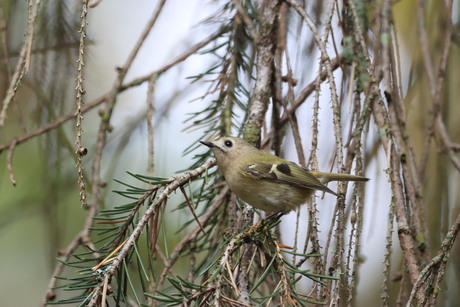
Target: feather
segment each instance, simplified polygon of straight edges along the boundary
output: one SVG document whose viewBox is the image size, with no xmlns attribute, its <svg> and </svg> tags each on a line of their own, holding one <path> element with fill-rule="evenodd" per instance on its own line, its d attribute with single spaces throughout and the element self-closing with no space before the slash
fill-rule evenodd
<svg viewBox="0 0 460 307">
<path fill-rule="evenodd" d="M 242 171 L 248 175 L 252 176 L 258 179 L 267 180 L 299 187 L 327 192 L 337 196 L 337 194 L 326 186 L 318 179 L 306 169 L 291 162 L 284 163 L 275 164 L 261 163 L 255 163 L 243 166 Z"/>
</svg>

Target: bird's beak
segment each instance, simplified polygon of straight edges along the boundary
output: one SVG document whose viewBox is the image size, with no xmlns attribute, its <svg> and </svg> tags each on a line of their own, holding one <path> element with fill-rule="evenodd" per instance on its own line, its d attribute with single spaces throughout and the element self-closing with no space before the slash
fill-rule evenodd
<svg viewBox="0 0 460 307">
<path fill-rule="evenodd" d="M 210 148 L 216 147 L 215 146 L 215 144 L 211 142 L 203 141 L 201 141 L 199 142 L 206 146 Z"/>
</svg>

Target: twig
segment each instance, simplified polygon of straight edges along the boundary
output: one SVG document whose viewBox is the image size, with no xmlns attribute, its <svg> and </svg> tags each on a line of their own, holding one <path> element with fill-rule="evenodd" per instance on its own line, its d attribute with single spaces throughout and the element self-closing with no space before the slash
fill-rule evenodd
<svg viewBox="0 0 460 307">
<path fill-rule="evenodd" d="M 318 128 L 319 124 L 319 104 L 321 76 L 320 72 L 315 79 L 315 94 L 313 107 L 312 124 L 312 137 L 310 155 L 307 165 L 311 168 L 318 170 L 317 152 L 318 148 L 318 140 L 319 132 Z M 321 247 L 319 241 L 319 224 L 317 215 L 316 200 L 314 197 L 308 202 L 308 211 L 309 221 L 308 232 L 306 236 L 306 240 L 303 252 L 305 254 L 307 253 L 308 241 L 312 243 L 311 253 L 321 253 Z M 326 250 L 324 256 L 324 262 L 322 257 L 314 257 L 314 273 L 325 275 L 326 268 L 325 263 L 328 255 Z M 325 288 L 323 287 L 318 287 L 314 293 L 314 298 L 323 297 L 320 292 Z M 303 262 L 307 260 L 306 256 L 297 264 L 298 268 Z M 325 76 L 324 72 L 323 76 Z"/>
<path fill-rule="evenodd" d="M 77 162 L 76 167 L 77 167 L 79 191 L 81 206 L 86 208 L 87 204 L 86 185 L 84 175 L 84 170 L 82 158 L 86 153 L 86 149 L 83 148 L 81 140 L 83 130 L 82 125 L 83 116 L 82 113 L 82 106 L 84 105 L 83 96 L 85 92 L 83 83 L 84 79 L 83 75 L 84 61 L 85 43 L 87 23 L 87 13 L 88 5 L 87 0 L 82 1 L 80 32 L 80 43 L 78 53 L 77 83 L 76 88 L 76 111 L 75 115 L 76 119 L 76 152 L 75 150 Z"/>
<path fill-rule="evenodd" d="M 460 171 L 460 161 L 455 154 L 455 145 L 451 140 L 447 132 L 447 130 L 441 115 L 439 113 L 436 119 L 436 123 L 441 140 L 443 143 L 444 147 L 447 151 L 449 157 L 452 163 L 459 173 Z"/>
<path fill-rule="evenodd" d="M 383 306 L 388 306 L 389 300 L 389 287 L 391 268 L 391 256 L 392 244 L 393 240 L 392 238 L 393 234 L 394 218 L 394 204 L 395 203 L 391 202 L 389 211 L 388 216 L 388 223 L 387 230 L 385 251 L 384 258 L 383 281 L 382 285 L 383 291 L 381 297 Z"/>
<path fill-rule="evenodd" d="M 238 293 L 237 297 L 239 302 L 247 306 L 253 306 L 250 293 L 250 286 L 249 282 L 252 256 L 255 252 L 255 246 L 251 244 L 243 244 L 241 247 L 241 257 L 237 267 L 238 273 L 237 277 L 238 283 Z"/>
<path fill-rule="evenodd" d="M 384 79 L 386 88 L 384 93 L 387 99 L 389 118 L 391 125 L 391 131 L 394 137 L 394 141 L 400 156 L 400 161 L 406 194 L 410 201 L 410 210 L 412 210 L 412 216 L 414 227 L 415 237 L 419 236 L 428 237 L 427 229 L 424 217 L 426 216 L 424 209 L 424 203 L 422 194 L 421 179 L 418 178 L 421 172 L 414 161 L 417 161 L 407 129 L 406 117 L 406 111 L 404 107 L 403 100 L 400 95 L 401 89 L 401 82 L 396 73 L 397 65 L 393 54 L 389 49 L 384 53 L 389 55 L 389 61 L 388 66 L 383 68 L 388 76 Z M 395 39 L 392 38 L 387 46 L 392 46 Z M 427 261 L 426 256 L 422 251 L 423 261 Z M 429 249 L 425 242 L 425 250 Z M 383 13 L 385 16 L 389 14 Z"/>
<path fill-rule="evenodd" d="M 154 104 L 154 97 L 155 85 L 157 78 L 157 74 L 152 74 L 148 84 L 147 97 L 146 102 L 147 106 L 146 119 L 147 123 L 148 139 L 148 161 L 147 172 L 149 176 L 154 176 L 154 127 L 153 123 L 154 109 L 153 102 Z"/>
<path fill-rule="evenodd" d="M 206 235 L 206 233 L 196 214 L 192 204 L 183 186 L 181 186 L 180 189 L 182 193 L 183 194 L 187 204 L 192 214 L 200 229 L 203 233 L 204 234 Z"/>
<path fill-rule="evenodd" d="M 353 196 L 351 201 L 352 205 L 350 206 L 352 211 L 350 218 L 351 228 L 348 248 L 349 248 L 346 265 L 347 265 L 347 273 L 351 279 L 347 287 L 349 289 L 348 294 L 347 301 L 350 307 L 357 296 L 357 286 L 359 283 L 359 275 L 360 263 L 359 259 L 362 252 L 361 247 L 363 224 L 364 210 L 364 200 L 359 191 L 360 191 L 361 187 L 357 185 L 354 185 L 353 190 Z M 354 155 L 356 162 L 355 170 L 357 174 L 363 174 L 362 139 L 362 134 L 357 134 L 347 156 L 350 167 L 351 169 L 351 161 L 354 159 L 349 156 Z M 356 124 L 357 127 L 361 126 L 359 121 Z M 357 96 L 355 100 L 360 100 Z"/>
<path fill-rule="evenodd" d="M 417 17 L 417 25 L 418 37 L 420 45 L 423 61 L 423 63 L 432 95 L 434 96 L 435 90 L 435 80 L 431 58 L 428 45 L 428 39 L 425 26 L 425 9 L 424 0 L 417 0 L 417 7 L 416 11 Z"/>
<path fill-rule="evenodd" d="M 107 290 L 108 290 L 109 277 L 107 275 L 104 280 L 104 282 L 102 292 L 101 307 L 105 307 L 106 305 Z"/>
<path fill-rule="evenodd" d="M 9 175 L 9 178 L 14 187 L 17 183 L 14 175 L 13 166 L 12 164 L 13 160 L 13 156 L 15 147 L 17 142 L 16 143 L 16 139 L 12 139 L 14 140 L 11 143 L 11 145 L 8 151 L 7 158 L 7 167 Z"/>
<path fill-rule="evenodd" d="M 302 141 L 298 125 L 297 117 L 293 112 L 289 117 L 290 124 L 291 126 L 295 144 L 297 154 L 299 163 L 306 168 L 306 160 L 304 151 L 302 145 Z M 288 86 L 288 98 L 291 102 L 295 100 L 294 95 L 294 91 L 293 86 L 289 81 Z M 288 76 L 292 76 L 293 73 L 290 64 L 290 60 L 287 52 L 285 53 L 286 59 L 286 64 L 288 72 Z"/>
<path fill-rule="evenodd" d="M 16 67 L 8 88 L 7 92 L 2 104 L 2 108 L 0 112 L 0 127 L 2 127 L 6 118 L 8 108 L 11 103 L 15 97 L 18 89 L 20 85 L 22 79 L 28 70 L 30 63 L 31 51 L 33 40 L 35 25 L 41 4 L 41 0 L 37 0 L 33 9 L 32 6 L 32 1 L 29 1 L 28 29 L 26 36 L 26 40 L 21 49 Z"/>
<path fill-rule="evenodd" d="M 241 241 L 246 237 L 250 236 L 253 231 L 256 231 L 257 228 L 249 228 L 248 230 L 242 231 L 236 235 L 227 243 L 224 251 L 220 259 L 219 263 L 219 267 L 223 269 L 229 261 L 230 257 L 239 247 L 243 247 L 248 244 L 242 244 Z M 213 283 L 216 289 L 214 296 L 213 305 L 217 307 L 222 305 L 220 304 L 222 294 L 221 291 L 224 275 L 222 273 L 218 275 Z M 241 281 L 246 282 L 248 281 L 242 280 L 240 278 L 247 278 L 248 272 L 243 272 L 241 268 L 248 269 L 249 265 L 248 264 L 244 265 L 240 262 L 249 259 L 249 263 L 251 257 L 242 257 L 240 259 L 239 280 L 240 292 L 248 291 L 247 294 L 250 294 L 247 288 L 248 284 L 241 285 Z M 239 302 L 246 305 L 251 306 L 250 296 L 245 296 L 243 300 L 240 294 Z M 243 255 L 247 252 L 251 249 L 246 248 L 242 251 Z M 241 291 L 241 287 L 243 287 L 243 291 Z"/>
<path fill-rule="evenodd" d="M 154 159 L 155 155 L 154 146 L 154 126 L 153 122 L 154 110 L 154 97 L 155 87 L 158 75 L 152 73 L 151 78 L 148 82 L 148 85 L 146 101 L 147 107 L 146 117 L 148 138 L 148 149 L 147 156 L 148 154 L 147 174 L 152 177 L 154 176 L 155 164 Z M 149 235 L 151 242 L 155 242 L 156 238 L 152 240 L 152 236 L 154 236 L 157 229 L 155 219 L 149 219 Z M 153 292 L 155 285 L 155 278 L 152 277 L 148 286 L 149 292 Z M 155 306 L 155 301 L 150 297 L 148 297 L 148 306 Z M 155 251 L 158 251 L 157 247 L 152 244 L 150 253 L 153 257 Z"/>
<path fill-rule="evenodd" d="M 7 23 L 3 7 L 2 5 L 0 8 L 0 25 L 2 49 L 4 60 L 4 61 L 3 65 L 6 67 L 7 77 L 8 82 L 11 82 L 11 66 L 9 62 L 9 59 L 11 55 L 9 50 L 8 39 L 8 30 L 8 23 Z"/>
<path fill-rule="evenodd" d="M 435 123 L 442 142 L 454 167 L 460 172 L 460 161 L 455 154 L 455 146 L 448 135 L 441 113 L 441 95 L 445 77 L 452 38 L 452 23 L 451 19 L 452 11 L 452 0 L 446 1 L 446 14 L 445 18 L 446 26 L 443 33 L 445 36 L 438 72 L 438 76 L 436 81 L 433 97 L 433 106 L 435 117 Z"/>
</svg>

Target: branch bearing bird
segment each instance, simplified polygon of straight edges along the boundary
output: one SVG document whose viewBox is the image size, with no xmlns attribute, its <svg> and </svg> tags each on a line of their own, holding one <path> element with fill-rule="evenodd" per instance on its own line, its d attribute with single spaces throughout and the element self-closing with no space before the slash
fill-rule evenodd
<svg viewBox="0 0 460 307">
<path fill-rule="evenodd" d="M 291 211 L 307 201 L 316 190 L 323 191 L 338 196 L 335 192 L 328 188 L 325 184 L 331 181 L 368 181 L 368 178 L 353 175 L 312 171 L 264 151 L 258 149 L 241 138 L 231 137 L 223 137 L 215 141 L 199 141 L 204 145 L 210 148 L 216 158 L 218 166 L 222 172 L 231 191 L 239 198 L 253 207 L 269 212 Z"/>
</svg>

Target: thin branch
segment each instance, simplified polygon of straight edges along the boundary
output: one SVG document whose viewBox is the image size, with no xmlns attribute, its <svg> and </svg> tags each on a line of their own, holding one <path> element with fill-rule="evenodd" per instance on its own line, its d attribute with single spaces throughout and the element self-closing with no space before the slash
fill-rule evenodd
<svg viewBox="0 0 460 307">
<path fill-rule="evenodd" d="M 201 231 L 202 231 L 204 235 L 206 235 L 206 231 L 205 231 L 203 226 L 197 216 L 193 207 L 193 205 L 190 200 L 183 186 L 181 186 L 180 189 L 190 210 Z"/>
<path fill-rule="evenodd" d="M 14 150 L 16 145 L 16 141 L 15 138 L 12 142 L 10 147 L 8 151 L 7 158 L 7 167 L 9 175 L 9 178 L 14 187 L 17 183 L 14 175 L 13 166 L 13 158 Z"/>
<path fill-rule="evenodd" d="M 425 0 L 417 0 L 417 8 L 416 12 L 417 16 L 417 25 L 418 37 L 422 55 L 423 63 L 430 88 L 432 96 L 434 96 L 435 90 L 435 85 L 436 83 L 433 70 L 433 66 L 431 60 L 428 42 L 428 38 L 425 26 Z"/>
<path fill-rule="evenodd" d="M 154 126 L 153 122 L 154 110 L 154 95 L 156 82 L 158 77 L 156 74 L 152 74 L 151 78 L 148 83 L 147 95 L 146 99 L 147 109 L 146 116 L 148 139 L 148 149 L 147 156 L 148 154 L 147 175 L 153 177 L 154 175 L 154 159 L 155 155 L 154 146 Z M 153 237 L 155 234 L 157 228 L 156 224 L 155 219 L 150 219 L 149 224 L 149 235 L 151 244 L 151 248 L 150 253 L 153 256 L 157 250 L 158 252 L 157 246 L 152 243 L 157 240 Z M 151 277 L 148 288 L 150 293 L 155 287 L 155 278 Z M 154 306 L 155 304 L 153 299 L 149 297 L 148 300 L 148 306 Z"/>
<path fill-rule="evenodd" d="M 78 61 L 77 59 L 78 66 L 77 70 L 76 101 L 76 111 L 75 115 L 76 119 L 76 151 L 77 167 L 79 190 L 81 206 L 87 208 L 86 182 L 85 184 L 83 161 L 82 158 L 86 154 L 86 150 L 82 145 L 81 139 L 83 130 L 82 125 L 83 118 L 82 111 L 82 107 L 84 104 L 83 97 L 85 93 L 83 82 L 84 80 L 83 73 L 84 63 L 85 41 L 86 35 L 88 2 L 85 0 L 82 2 L 80 31 L 80 43 L 78 53 Z"/>
<path fill-rule="evenodd" d="M 442 50 L 435 90 L 433 96 L 433 106 L 435 117 L 435 123 L 442 142 L 454 167 L 460 172 L 460 161 L 455 154 L 456 148 L 456 144 L 453 143 L 448 135 L 441 113 L 441 94 L 445 81 L 445 77 L 450 49 L 452 40 L 452 34 L 453 28 L 451 19 L 452 15 L 452 0 L 446 2 L 446 13 L 445 20 L 446 26 L 444 30 L 444 42 Z"/>
<path fill-rule="evenodd" d="M 59 252 L 60 259 L 66 260 L 70 258 L 70 257 L 81 244 L 87 244 L 91 250 L 98 250 L 89 240 L 87 227 L 85 227 L 83 231 L 78 234 L 70 243 L 65 250 Z M 52 276 L 48 284 L 47 289 L 43 298 L 40 304 L 40 307 L 47 307 L 48 302 L 52 301 L 56 298 L 56 294 L 55 289 L 57 281 L 57 277 L 61 275 L 65 267 L 64 262 L 58 262 L 53 271 Z M 86 225 L 88 224 L 88 219 L 87 217 Z M 92 216 L 90 222 L 92 225 Z"/>
<path fill-rule="evenodd" d="M 6 143 L 0 145 L 0 153 L 9 148 L 14 141 L 17 145 L 21 144 L 33 138 L 46 133 L 50 131 L 59 127 L 66 122 L 75 118 L 75 112 L 74 111 L 62 116 L 54 121 L 47 124 L 39 128 L 28 133 L 22 135 Z M 83 114 L 97 106 L 103 103 L 107 100 L 108 94 L 106 94 L 86 104 L 82 108 L 81 112 Z"/>
<path fill-rule="evenodd" d="M 382 287 L 383 291 L 381 297 L 382 301 L 382 305 L 385 307 L 389 306 L 389 300 L 390 296 L 389 290 L 389 286 L 391 270 L 391 261 L 393 237 L 394 219 L 394 204 L 395 203 L 391 202 L 389 211 L 388 216 L 388 222 L 386 240 L 385 252 L 384 257 L 384 261 L 383 278 Z"/>
<path fill-rule="evenodd" d="M 30 0 L 29 5 L 28 28 L 26 36 L 26 41 L 22 46 L 18 61 L 16 66 L 15 71 L 9 84 L 7 92 L 2 104 L 2 108 L 0 112 L 0 127 L 2 127 L 6 118 L 7 114 L 7 110 L 9 106 L 14 99 L 17 91 L 20 85 L 21 81 L 28 70 L 30 65 L 31 50 L 32 46 L 35 27 L 36 22 L 38 14 L 41 4 L 41 0 L 37 0 L 33 9 L 32 8 L 32 0 Z"/>
<path fill-rule="evenodd" d="M 154 104 L 154 97 L 155 85 L 157 78 L 157 74 L 152 74 L 148 84 L 147 96 L 146 101 L 147 106 L 146 119 L 147 123 L 148 141 L 148 160 L 147 173 L 150 177 L 154 175 L 154 127 L 153 123 L 154 109 L 153 102 Z"/>
<path fill-rule="evenodd" d="M 452 163 L 457 170 L 459 173 L 460 171 L 460 161 L 455 154 L 456 149 L 455 151 L 456 146 L 451 140 L 447 132 L 447 130 L 445 124 L 443 120 L 441 114 L 439 114 L 436 119 L 436 123 L 440 137 L 445 149 L 447 150 L 448 156 L 450 159 Z"/>
<path fill-rule="evenodd" d="M 7 79 L 10 84 L 11 81 L 11 77 L 12 79 L 11 72 L 11 66 L 9 62 L 9 59 L 11 55 L 9 50 L 8 39 L 8 25 L 3 7 L 2 5 L 0 8 L 0 22 L 1 40 L 4 63 L 3 65 L 5 65 L 7 73 Z"/>
</svg>

